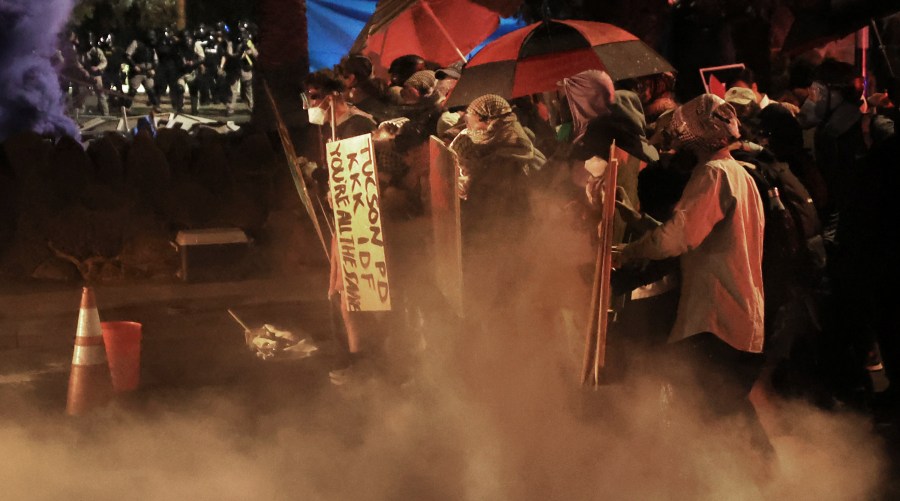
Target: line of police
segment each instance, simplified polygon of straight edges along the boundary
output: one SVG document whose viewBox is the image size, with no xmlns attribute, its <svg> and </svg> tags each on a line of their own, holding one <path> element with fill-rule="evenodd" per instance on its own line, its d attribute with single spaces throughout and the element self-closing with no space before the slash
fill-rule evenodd
<svg viewBox="0 0 900 501">
<path fill-rule="evenodd" d="M 149 104 L 156 113 L 161 111 L 161 97 L 168 92 L 174 112 L 183 113 L 186 93 L 189 97 L 190 113 L 198 115 L 201 106 L 218 103 L 225 105 L 227 115 L 233 115 L 239 97 L 252 110 L 254 104 L 252 86 L 254 64 L 258 56 L 254 41 L 258 30 L 253 23 L 243 21 L 234 30 L 222 21 L 212 29 L 201 23 L 195 30 L 151 29 L 130 41 L 127 46 L 120 45 L 112 34 L 98 36 L 90 32 L 81 37 L 71 30 L 62 42 L 55 62 L 60 69 L 61 83 L 65 92 L 71 94 L 70 104 L 74 111 L 83 112 L 86 99 L 92 92 L 97 98 L 98 113 L 109 116 L 110 106 L 130 108 L 140 87 L 144 89 Z"/>
</svg>

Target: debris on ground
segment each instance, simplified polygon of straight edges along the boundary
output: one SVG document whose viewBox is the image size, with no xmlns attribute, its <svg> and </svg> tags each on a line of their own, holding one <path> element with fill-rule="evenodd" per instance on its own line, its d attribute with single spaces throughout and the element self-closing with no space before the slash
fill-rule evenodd
<svg viewBox="0 0 900 501">
<path fill-rule="evenodd" d="M 318 348 L 312 341 L 306 338 L 300 338 L 290 331 L 282 330 L 270 324 L 264 324 L 261 328 L 251 329 L 232 312 L 229 308 L 228 312 L 244 329 L 245 342 L 248 348 L 259 358 L 263 360 L 280 359 L 300 359 L 310 357 Z"/>
</svg>

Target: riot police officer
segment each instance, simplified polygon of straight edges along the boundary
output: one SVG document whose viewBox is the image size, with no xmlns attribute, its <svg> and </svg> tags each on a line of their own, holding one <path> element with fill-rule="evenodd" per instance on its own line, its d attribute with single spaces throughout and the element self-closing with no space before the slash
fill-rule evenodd
<svg viewBox="0 0 900 501">
<path fill-rule="evenodd" d="M 229 47 L 229 59 L 233 68 L 229 73 L 230 99 L 226 107 L 226 115 L 234 114 L 234 107 L 239 96 L 247 105 L 252 112 L 253 106 L 253 66 L 258 56 L 258 52 L 253 42 L 251 32 L 242 24 L 235 41 Z"/>
<path fill-rule="evenodd" d="M 200 85 L 199 76 L 203 62 L 201 55 L 195 49 L 195 41 L 192 34 L 186 30 L 181 33 L 181 39 L 177 48 L 177 52 L 180 64 L 178 69 L 179 75 L 176 84 L 179 90 L 179 95 L 173 95 L 173 104 L 179 112 L 183 108 L 184 92 L 184 88 L 187 87 L 190 97 L 191 114 L 198 114 L 200 101 L 199 97 L 200 93 Z"/>
<path fill-rule="evenodd" d="M 143 39 L 134 39 L 125 51 L 125 58 L 129 66 L 129 88 L 128 95 L 132 98 L 126 106 L 130 107 L 137 92 L 138 87 L 143 86 L 150 104 L 155 112 L 160 112 L 160 103 L 154 87 L 154 78 L 158 61 L 158 57 L 155 48 L 157 41 L 156 33 L 150 29 Z"/>
<path fill-rule="evenodd" d="M 177 105 L 177 101 L 183 102 L 183 90 L 179 91 L 177 81 L 180 75 L 179 71 L 180 61 L 178 52 L 179 36 L 175 31 L 169 28 L 163 28 L 161 39 L 157 45 L 156 50 L 159 62 L 155 79 L 155 91 L 157 96 L 163 96 L 168 88 L 176 113 L 182 111 Z M 179 97 L 177 96 L 180 91 L 182 95 Z"/>
<path fill-rule="evenodd" d="M 109 116 L 109 105 L 103 76 L 108 65 L 108 61 L 104 52 L 99 46 L 97 37 L 90 31 L 87 36 L 88 40 L 88 50 L 82 55 L 81 62 L 82 67 L 88 72 L 89 78 L 92 85 L 92 90 L 97 99 L 99 112 L 104 116 Z"/>
<path fill-rule="evenodd" d="M 98 47 L 102 50 L 107 61 L 107 65 L 102 76 L 107 89 L 116 91 L 120 94 L 124 94 L 125 72 L 123 68 L 124 58 L 124 53 L 123 48 L 115 44 L 114 36 L 109 33 L 100 37 L 98 43 Z M 116 109 L 127 103 L 120 96 L 112 95 L 108 97 L 108 105 Z"/>
</svg>

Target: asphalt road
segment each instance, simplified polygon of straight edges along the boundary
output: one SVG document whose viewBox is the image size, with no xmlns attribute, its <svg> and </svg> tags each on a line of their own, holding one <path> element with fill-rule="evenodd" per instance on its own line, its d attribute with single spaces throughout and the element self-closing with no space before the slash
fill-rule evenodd
<svg viewBox="0 0 900 501">
<path fill-rule="evenodd" d="M 307 374 L 312 381 L 317 379 L 327 382 L 327 374 L 335 347 L 331 331 L 327 301 L 316 302 L 283 302 L 242 306 L 234 309 L 244 322 L 254 328 L 268 323 L 312 341 L 321 348 L 311 358 L 297 361 L 264 361 L 257 359 L 244 343 L 243 330 L 226 312 L 227 303 L 216 307 L 207 303 L 195 306 L 188 302 L 179 302 L 178 306 L 161 303 L 102 309 L 102 320 L 124 320 L 141 322 L 143 334 L 141 352 L 141 387 L 138 393 L 147 395 L 168 390 L 189 390 L 203 387 L 264 384 L 267 375 L 273 372 L 298 370 Z M 66 391 L 73 348 L 57 342 L 29 341 L 31 347 L 8 347 L 0 352 L 0 395 L 17 394 L 51 413 L 61 413 L 65 409 Z M 76 311 L 68 318 L 55 322 L 56 328 L 63 329 L 68 322 L 74 338 Z M 7 406 L 0 413 L 13 417 L 16 409 Z"/>
</svg>

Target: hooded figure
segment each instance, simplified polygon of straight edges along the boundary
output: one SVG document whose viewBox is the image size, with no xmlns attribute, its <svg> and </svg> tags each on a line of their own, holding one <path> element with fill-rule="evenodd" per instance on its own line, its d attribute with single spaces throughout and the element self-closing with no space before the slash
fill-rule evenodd
<svg viewBox="0 0 900 501">
<path fill-rule="evenodd" d="M 586 70 L 574 76 L 563 79 L 560 83 L 568 102 L 573 121 L 574 133 L 574 142 L 580 141 L 587 131 L 588 124 L 597 117 L 607 114 L 611 105 L 615 99 L 613 82 L 607 73 L 599 70 Z"/>
<path fill-rule="evenodd" d="M 584 164 L 583 168 L 578 164 L 573 165 L 570 173 L 574 184 L 585 187 L 588 203 L 596 208 L 601 205 L 601 197 L 611 145 L 615 142 L 618 148 L 630 154 L 628 160 L 620 163 L 616 185 L 624 190 L 631 200 L 637 200 L 638 175 L 648 164 L 659 161 L 659 154 L 646 137 L 646 122 L 639 96 L 631 91 L 616 91 L 608 74 L 598 70 L 588 70 L 562 81 L 574 122 L 574 132 L 575 138 L 571 158 Z M 625 237 L 625 226 L 620 220 L 614 224 L 614 242 L 621 242 Z"/>
<path fill-rule="evenodd" d="M 820 208 L 828 235 L 836 228 L 839 211 L 846 202 L 847 191 L 852 182 L 855 164 L 865 155 L 867 149 L 860 108 L 863 90 L 861 78 L 851 64 L 826 59 L 817 70 L 818 76 L 813 88 L 818 90 L 813 92 L 801 112 L 801 119 L 812 105 L 813 121 L 816 125 L 814 140 L 814 157 L 825 181 L 828 192 L 828 203 Z"/>
<path fill-rule="evenodd" d="M 596 156 L 606 161 L 611 144 L 615 141 L 618 147 L 646 163 L 659 161 L 658 151 L 648 141 L 646 135 L 647 126 L 639 96 L 635 92 L 624 90 L 616 91 L 608 74 L 598 70 L 587 70 L 561 82 L 573 117 L 574 129 L 574 157 L 579 160 L 586 160 Z"/>
</svg>

